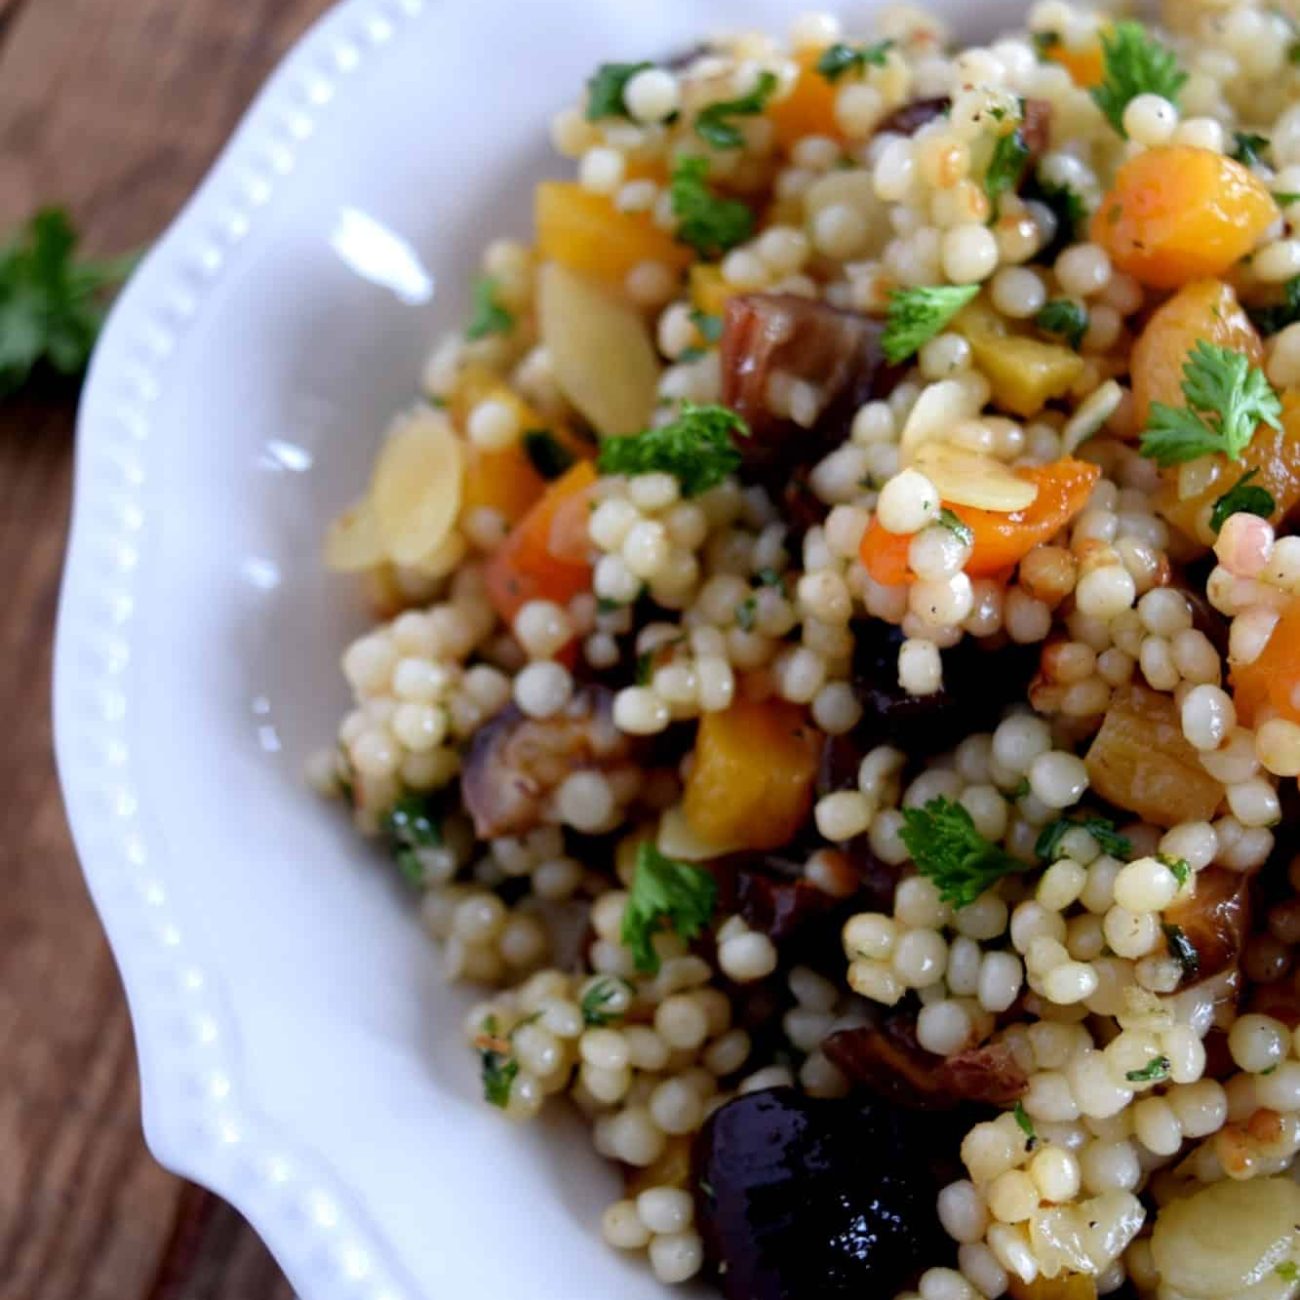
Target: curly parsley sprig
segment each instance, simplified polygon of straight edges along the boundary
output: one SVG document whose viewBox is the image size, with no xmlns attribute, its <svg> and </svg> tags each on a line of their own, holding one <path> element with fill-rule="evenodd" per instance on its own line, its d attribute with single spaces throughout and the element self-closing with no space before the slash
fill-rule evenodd
<svg viewBox="0 0 1300 1300">
<path fill-rule="evenodd" d="M 744 202 L 716 195 L 708 185 L 709 161 L 704 157 L 682 156 L 675 163 L 670 182 L 669 193 L 672 210 L 678 220 L 677 239 L 693 248 L 705 258 L 716 258 L 750 237 L 755 227 L 754 213 Z"/>
<path fill-rule="evenodd" d="M 666 472 L 677 478 L 686 497 L 697 496 L 720 483 L 739 467 L 742 459 L 732 439 L 749 435 L 748 426 L 740 416 L 726 408 L 715 405 L 699 405 L 685 401 L 673 422 L 629 436 L 607 438 L 602 442 L 598 458 L 599 469 L 606 474 L 634 475 L 655 472 Z"/>
<path fill-rule="evenodd" d="M 1002 877 L 1028 870 L 1028 865 L 1007 853 L 979 833 L 969 812 L 960 804 L 942 797 L 928 802 L 923 808 L 905 808 L 902 812 L 905 823 L 900 835 L 919 872 L 934 881 L 943 900 L 959 908 L 968 906 Z"/>
<path fill-rule="evenodd" d="M 977 284 L 946 286 L 932 286 L 895 290 L 890 296 L 882 345 L 887 359 L 893 364 L 899 364 L 915 354 L 922 346 L 946 327 L 952 320 L 980 291 Z"/>
<path fill-rule="evenodd" d="M 1091 91 L 1092 97 L 1117 132 L 1127 138 L 1123 120 L 1125 111 L 1132 100 L 1143 94 L 1159 95 L 1177 106 L 1179 93 L 1189 76 L 1181 69 L 1173 52 L 1152 36 L 1144 24 L 1132 20 L 1116 23 L 1112 30 L 1101 34 L 1104 69 L 1102 82 Z"/>
<path fill-rule="evenodd" d="M 737 117 L 761 115 L 779 85 L 779 80 L 775 73 L 766 70 L 761 72 L 754 87 L 748 94 L 733 99 L 711 103 L 698 113 L 695 123 L 695 132 L 715 148 L 722 150 L 742 149 L 746 138 L 732 120 Z"/>
<path fill-rule="evenodd" d="M 651 843 L 643 842 L 638 848 L 636 870 L 622 921 L 621 940 L 631 952 L 637 972 L 656 974 L 660 967 L 660 958 L 653 945 L 654 936 L 666 926 L 687 942 L 699 936 L 712 919 L 717 897 L 717 882 L 708 871 L 668 858 Z"/>
</svg>

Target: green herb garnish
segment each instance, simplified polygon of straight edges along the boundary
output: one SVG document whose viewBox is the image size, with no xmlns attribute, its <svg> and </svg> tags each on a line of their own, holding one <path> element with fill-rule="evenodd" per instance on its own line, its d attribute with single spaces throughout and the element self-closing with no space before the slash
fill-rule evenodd
<svg viewBox="0 0 1300 1300">
<path fill-rule="evenodd" d="M 512 1056 L 509 1038 L 501 1036 L 496 1017 L 489 1015 L 483 1023 L 483 1033 L 474 1041 L 480 1055 L 481 1073 L 484 1098 L 489 1103 L 502 1109 L 507 1108 L 512 1083 L 519 1072 L 519 1064 Z"/>
<path fill-rule="evenodd" d="M 1275 1265 L 1274 1273 L 1288 1283 L 1300 1280 L 1300 1265 L 1293 1261 L 1287 1260 Z"/>
<path fill-rule="evenodd" d="M 424 869 L 420 857 L 421 850 L 439 847 L 444 843 L 440 824 L 430 807 L 428 799 L 422 795 L 408 794 L 398 799 L 383 818 L 382 827 L 391 844 L 394 860 L 402 877 L 413 885 L 420 885 L 424 878 Z"/>
<path fill-rule="evenodd" d="M 0 248 L 0 398 L 18 390 L 42 361 L 61 375 L 79 375 L 85 369 L 106 314 L 104 295 L 123 281 L 136 264 L 136 256 L 102 260 L 75 261 L 77 235 L 65 210 L 47 207 L 36 213 L 8 245 Z"/>
<path fill-rule="evenodd" d="M 626 980 L 612 976 L 602 976 L 591 984 L 583 996 L 580 1003 L 584 1024 L 589 1027 L 602 1027 L 622 1018 L 624 1013 L 609 1010 L 610 1005 L 624 992 L 631 995 L 632 987 Z"/>
<path fill-rule="evenodd" d="M 678 219 L 677 240 L 689 245 L 706 258 L 716 258 L 748 238 L 754 229 L 754 212 L 740 200 L 718 197 L 707 185 L 709 164 L 706 158 L 683 156 L 675 163 L 670 184 L 671 209 Z"/>
<path fill-rule="evenodd" d="M 773 568 L 765 567 L 757 571 L 754 578 L 760 585 L 768 587 L 779 587 L 783 589 L 785 584 L 784 576 Z"/>
<path fill-rule="evenodd" d="M 549 481 L 560 477 L 575 463 L 575 456 L 558 441 L 550 431 L 542 429 L 526 431 L 521 440 L 525 451 L 534 468 L 541 477 Z"/>
<path fill-rule="evenodd" d="M 742 116 L 755 116 L 761 114 L 778 87 L 779 80 L 775 73 L 766 70 L 760 73 L 754 88 L 746 95 L 730 100 L 713 102 L 700 111 L 695 122 L 695 133 L 719 150 L 741 149 L 745 142 L 744 135 L 730 119 Z"/>
<path fill-rule="evenodd" d="M 1190 941 L 1181 927 L 1173 924 L 1164 924 L 1162 928 L 1170 954 L 1177 960 L 1182 968 L 1185 978 L 1194 979 L 1200 971 L 1200 959 L 1198 950 Z"/>
<path fill-rule="evenodd" d="M 1184 859 L 1161 853 L 1157 855 L 1157 860 L 1167 867 L 1174 876 L 1180 888 L 1188 882 L 1192 874 L 1190 864 Z"/>
<path fill-rule="evenodd" d="M 1017 125 L 1015 129 L 998 137 L 985 175 L 984 188 L 990 200 L 993 218 L 998 216 L 1003 195 L 1018 188 L 1031 153 L 1021 126 Z"/>
<path fill-rule="evenodd" d="M 1245 472 L 1230 490 L 1214 502 L 1209 525 L 1217 536 L 1224 524 L 1231 515 L 1238 513 L 1248 513 L 1269 520 L 1276 510 L 1275 498 L 1264 488 L 1250 483 L 1260 472 L 1257 467 Z"/>
<path fill-rule="evenodd" d="M 1184 366 L 1182 390 L 1188 405 L 1180 408 L 1153 401 L 1147 427 L 1141 437 L 1141 452 L 1163 466 L 1178 464 L 1209 454 L 1219 453 L 1238 461 L 1261 422 L 1281 430 L 1281 402 L 1262 371 L 1251 365 L 1248 358 L 1239 352 L 1198 339 Z"/>
<path fill-rule="evenodd" d="M 1085 817 L 1080 819 L 1061 818 L 1047 825 L 1040 834 L 1035 844 L 1035 854 L 1045 861 L 1055 861 L 1059 855 L 1060 844 L 1066 834 L 1074 829 L 1081 828 L 1087 831 L 1103 851 L 1117 858 L 1128 859 L 1133 851 L 1131 840 L 1119 834 L 1113 821 L 1100 817 Z"/>
<path fill-rule="evenodd" d="M 722 317 L 709 314 L 702 311 L 697 308 L 692 308 L 688 316 L 699 333 L 706 343 L 713 344 L 719 342 L 722 336 L 724 324 Z"/>
<path fill-rule="evenodd" d="M 1012 1112 L 1016 1123 L 1024 1134 L 1026 1139 L 1025 1148 L 1026 1152 L 1033 1151 L 1038 1144 L 1038 1137 L 1032 1120 L 1028 1115 L 1022 1103 L 1017 1101 Z"/>
<path fill-rule="evenodd" d="M 1231 153 L 1231 157 L 1246 166 L 1255 166 L 1268 161 L 1262 156 L 1272 145 L 1268 137 L 1254 133 L 1235 131 L 1234 136 L 1234 147 Z"/>
<path fill-rule="evenodd" d="M 940 511 L 937 521 L 937 525 L 953 533 L 961 543 L 968 546 L 974 544 L 974 534 L 970 526 L 948 507 L 943 507 Z"/>
<path fill-rule="evenodd" d="M 833 83 L 849 72 L 864 73 L 868 65 L 886 67 L 888 54 L 896 42 L 889 40 L 884 40 L 875 44 L 854 46 L 838 42 L 826 48 L 820 56 L 815 66 L 818 73 L 827 80 Z"/>
<path fill-rule="evenodd" d="M 587 82 L 587 103 L 585 117 L 590 121 L 598 121 L 606 118 L 631 116 L 624 98 L 627 85 L 637 74 L 655 66 L 649 62 L 601 64 Z"/>
<path fill-rule="evenodd" d="M 1160 1082 L 1168 1078 L 1172 1064 L 1167 1056 L 1157 1056 L 1141 1069 L 1127 1072 L 1125 1077 L 1129 1082 L 1140 1083 L 1151 1083 Z"/>
<path fill-rule="evenodd" d="M 1045 304 L 1035 317 L 1035 322 L 1044 332 L 1061 336 L 1077 351 L 1089 327 L 1089 317 L 1086 309 L 1071 299 L 1055 299 Z"/>
<path fill-rule="evenodd" d="M 638 655 L 635 662 L 634 677 L 634 685 L 639 686 L 649 686 L 653 676 L 655 655 L 655 650 L 649 650 Z"/>
<path fill-rule="evenodd" d="M 1141 22 L 1121 21 L 1108 32 L 1103 29 L 1101 39 L 1104 62 L 1103 81 L 1091 91 L 1092 97 L 1118 133 L 1127 138 L 1123 123 L 1124 112 L 1130 102 L 1141 94 L 1153 94 L 1161 96 L 1177 106 L 1179 92 L 1188 79 L 1179 66 L 1175 54 L 1153 37 Z"/>
<path fill-rule="evenodd" d="M 958 908 L 970 905 L 993 884 L 1004 876 L 1026 870 L 1026 864 L 1011 856 L 979 833 L 968 811 L 960 804 L 941 797 L 927 803 L 923 809 L 903 808 L 902 813 L 905 825 L 899 834 L 920 873 L 934 881 L 943 899 Z"/>
<path fill-rule="evenodd" d="M 671 423 L 629 436 L 603 439 L 598 457 L 598 467 L 605 474 L 637 475 L 652 472 L 666 472 L 677 478 L 686 497 L 696 496 L 724 481 L 741 464 L 741 457 L 733 442 L 733 436 L 749 436 L 748 427 L 742 418 L 724 407 L 683 402 L 677 418 Z"/>
<path fill-rule="evenodd" d="M 516 321 L 514 315 L 497 301 L 498 287 L 495 280 L 488 276 L 481 276 L 474 281 L 472 288 L 472 301 L 470 322 L 466 328 L 466 338 L 472 341 L 481 339 L 490 335 L 510 333 Z"/>
<path fill-rule="evenodd" d="M 652 844 L 644 841 L 638 848 L 635 874 L 623 918 L 621 936 L 623 944 L 631 951 L 636 969 L 644 973 L 658 973 L 661 961 L 653 946 L 653 937 L 666 926 L 687 942 L 691 941 L 704 931 L 713 915 L 717 894 L 717 882 L 708 871 L 668 858 Z"/>
<path fill-rule="evenodd" d="M 1300 319 L 1300 275 L 1287 282 L 1283 289 L 1283 299 L 1278 303 L 1266 306 L 1249 309 L 1249 315 L 1260 332 L 1267 336 L 1274 335 Z"/>
<path fill-rule="evenodd" d="M 883 351 L 891 364 L 899 364 L 913 355 L 928 341 L 943 330 L 952 320 L 979 292 L 978 284 L 924 287 L 895 290 L 890 296 L 882 342 Z"/>
<path fill-rule="evenodd" d="M 735 609 L 735 623 L 742 631 L 749 632 L 753 631 L 756 623 L 757 603 L 755 596 L 746 597 Z"/>
</svg>

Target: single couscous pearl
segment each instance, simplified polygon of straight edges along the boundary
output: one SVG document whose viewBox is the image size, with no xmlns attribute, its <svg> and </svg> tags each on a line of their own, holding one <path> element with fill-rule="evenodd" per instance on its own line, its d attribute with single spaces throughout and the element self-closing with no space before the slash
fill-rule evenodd
<svg viewBox="0 0 1300 1300">
<path fill-rule="evenodd" d="M 911 534 L 919 531 L 939 515 L 939 495 L 932 482 L 917 470 L 905 469 L 886 483 L 880 494 L 877 506 L 877 520 L 887 531 L 898 534 Z"/>
<path fill-rule="evenodd" d="M 1124 129 L 1129 138 L 1147 147 L 1152 147 L 1168 143 L 1172 137 L 1179 121 L 1178 111 L 1170 101 L 1158 94 L 1144 93 L 1133 98 L 1125 108 L 1123 118 Z"/>
<path fill-rule="evenodd" d="M 662 121 L 677 111 L 680 105 L 680 91 L 677 78 L 673 73 L 661 68 L 648 68 L 634 75 L 624 87 L 624 101 L 632 117 L 640 122 L 649 123 Z"/>
</svg>

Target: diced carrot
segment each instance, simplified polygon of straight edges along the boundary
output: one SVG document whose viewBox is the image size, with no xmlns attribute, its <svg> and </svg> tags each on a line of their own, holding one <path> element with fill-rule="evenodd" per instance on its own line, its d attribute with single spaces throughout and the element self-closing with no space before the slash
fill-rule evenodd
<svg viewBox="0 0 1300 1300">
<path fill-rule="evenodd" d="M 1284 610 L 1265 648 L 1257 658 L 1248 664 L 1237 664 L 1231 670 L 1231 681 L 1238 719 L 1251 728 L 1263 720 L 1267 711 L 1290 721 L 1300 723 L 1300 599 L 1296 599 Z"/>
<path fill-rule="evenodd" d="M 1082 88 L 1090 88 L 1099 85 L 1104 77 L 1104 56 L 1099 40 L 1078 48 L 1070 47 L 1058 39 L 1044 48 L 1043 54 L 1047 60 L 1058 64 L 1067 70 L 1075 84 Z"/>
<path fill-rule="evenodd" d="M 620 212 L 609 197 L 586 190 L 578 183 L 545 181 L 536 188 L 537 247 L 542 260 L 554 260 L 580 273 L 591 275 L 622 291 L 627 274 L 643 262 L 661 262 L 675 269 L 685 269 L 692 261 L 692 251 L 657 226 L 648 212 Z"/>
<path fill-rule="evenodd" d="M 1152 288 L 1177 288 L 1196 279 L 1221 276 L 1254 248 L 1265 231 L 1279 217 L 1279 209 L 1265 183 L 1240 163 L 1214 151 L 1183 144 L 1151 148 L 1126 161 L 1091 223 L 1091 238 L 1107 250 L 1116 266 Z"/>
<path fill-rule="evenodd" d="M 781 700 L 754 702 L 741 700 L 723 712 L 706 713 L 700 723 L 694 753 L 694 763 L 685 788 L 683 807 L 688 825 L 706 841 L 736 849 L 771 850 L 787 844 L 803 826 L 811 809 L 820 748 L 815 730 L 808 723 L 804 709 Z"/>
<path fill-rule="evenodd" d="M 551 485 L 518 524 L 488 562 L 485 574 L 489 598 L 502 619 L 510 624 L 521 607 L 530 600 L 544 599 L 563 604 L 590 587 L 592 571 L 587 558 L 586 519 L 590 490 L 598 478 L 591 461 L 579 461 Z"/>
<path fill-rule="evenodd" d="M 775 140 L 780 148 L 789 149 L 803 136 L 814 135 L 841 138 L 842 134 L 835 112 L 837 87 L 815 69 L 823 50 L 817 49 L 802 52 L 797 56 L 800 70 L 790 94 L 770 106 L 768 116 L 773 126 Z"/>
<path fill-rule="evenodd" d="M 1023 469 L 1017 473 L 1038 485 L 1038 494 L 1032 505 L 1021 511 L 1002 513 L 955 504 L 948 508 L 972 530 L 975 542 L 965 570 L 970 577 L 1000 577 L 1021 561 L 1035 546 L 1047 541 L 1083 510 L 1100 475 L 1099 466 L 1068 458 L 1047 465 Z M 869 574 L 881 584 L 896 585 L 912 580 L 907 557 L 912 535 L 891 534 L 874 519 L 861 542 L 860 557 Z"/>
</svg>

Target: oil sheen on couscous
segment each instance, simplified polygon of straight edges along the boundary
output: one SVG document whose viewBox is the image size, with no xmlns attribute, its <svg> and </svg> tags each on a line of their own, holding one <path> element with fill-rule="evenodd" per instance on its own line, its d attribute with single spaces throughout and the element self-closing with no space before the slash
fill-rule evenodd
<svg viewBox="0 0 1300 1300">
<path fill-rule="evenodd" d="M 809 12 L 781 36 L 749 31 L 598 67 L 551 126 L 564 177 L 537 186 L 532 242 L 493 241 L 472 279 L 464 324 L 433 350 L 416 404 L 392 421 L 365 492 L 327 536 L 326 562 L 369 583 L 379 623 L 342 654 L 355 705 L 309 775 L 387 849 L 454 979 L 486 989 L 465 1030 L 487 1105 L 520 1122 L 568 1101 L 625 1184 L 598 1229 L 667 1285 L 705 1276 L 732 1300 L 1093 1300 L 1291 1300 L 1300 1290 L 1300 534 L 1300 28 L 1283 3 L 1167 0 L 1159 19 L 1041 0 L 1019 30 L 964 48 L 923 8 L 886 6 L 861 30 Z"/>
</svg>

